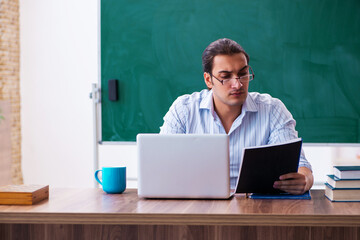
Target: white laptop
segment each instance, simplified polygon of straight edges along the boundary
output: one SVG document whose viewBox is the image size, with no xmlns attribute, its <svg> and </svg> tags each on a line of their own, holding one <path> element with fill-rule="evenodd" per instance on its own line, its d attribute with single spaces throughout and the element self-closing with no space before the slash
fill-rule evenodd
<svg viewBox="0 0 360 240">
<path fill-rule="evenodd" d="M 230 192 L 229 147 L 229 139 L 227 134 L 173 134 L 169 135 L 151 134 L 137 134 L 138 173 L 138 196 L 146 198 L 184 198 L 217 199 L 226 199 L 232 196 Z"/>
</svg>

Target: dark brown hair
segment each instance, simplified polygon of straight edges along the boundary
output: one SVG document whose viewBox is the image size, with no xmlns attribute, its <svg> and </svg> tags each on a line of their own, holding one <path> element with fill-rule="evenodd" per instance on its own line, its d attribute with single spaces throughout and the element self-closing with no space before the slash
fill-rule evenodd
<svg viewBox="0 0 360 240">
<path fill-rule="evenodd" d="M 202 61 L 203 71 L 211 74 L 213 65 L 213 60 L 216 55 L 232 55 L 238 53 L 243 53 L 245 56 L 249 65 L 249 56 L 241 46 L 236 42 L 230 39 L 224 38 L 223 39 L 219 39 L 211 43 L 204 51 L 202 55 Z"/>
</svg>

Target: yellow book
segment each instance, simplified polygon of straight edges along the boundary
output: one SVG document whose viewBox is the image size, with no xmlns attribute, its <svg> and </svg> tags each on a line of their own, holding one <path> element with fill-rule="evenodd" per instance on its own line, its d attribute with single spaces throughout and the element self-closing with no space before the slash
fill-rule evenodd
<svg viewBox="0 0 360 240">
<path fill-rule="evenodd" d="M 49 197 L 49 185 L 6 185 L 8 186 L 4 186 L 0 187 L 0 204 L 4 204 L 11 205 L 15 204 L 18 205 L 31 205 L 36 203 L 42 200 L 50 198 Z"/>
</svg>

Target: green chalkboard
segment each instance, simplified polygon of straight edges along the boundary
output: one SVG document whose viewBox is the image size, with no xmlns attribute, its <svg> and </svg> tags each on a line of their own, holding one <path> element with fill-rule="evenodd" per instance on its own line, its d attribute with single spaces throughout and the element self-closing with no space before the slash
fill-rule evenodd
<svg viewBox="0 0 360 240">
<path fill-rule="evenodd" d="M 282 100 L 293 115 L 297 122 L 297 131 L 306 143 L 360 143 L 360 0 L 253 0 L 249 1 L 231 0 L 157 0 L 153 1 L 143 0 L 126 1 L 122 0 L 101 0 L 101 129 L 102 141 L 134 141 L 137 133 L 157 133 L 163 122 L 163 117 L 174 100 L 179 96 L 206 88 L 204 83 L 201 62 L 201 54 L 209 43 L 220 38 L 227 37 L 239 42 L 250 55 L 250 63 L 256 75 L 255 79 L 250 85 L 250 90 L 269 94 Z M 118 79 L 119 101 L 109 101 L 107 83 L 109 79 Z"/>
</svg>

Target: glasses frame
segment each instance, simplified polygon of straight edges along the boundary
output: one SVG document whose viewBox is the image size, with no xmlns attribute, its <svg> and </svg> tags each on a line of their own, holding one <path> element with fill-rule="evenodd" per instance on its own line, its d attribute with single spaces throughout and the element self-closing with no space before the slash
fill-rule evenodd
<svg viewBox="0 0 360 240">
<path fill-rule="evenodd" d="M 234 78 L 229 79 L 221 80 L 216 77 L 209 72 L 209 74 L 210 76 L 215 78 L 217 80 L 223 85 L 229 82 L 234 79 L 237 80 L 239 80 L 241 84 L 246 83 L 252 81 L 255 77 L 254 73 L 250 65 L 248 65 L 249 69 L 251 72 L 251 74 L 248 74 L 240 77 Z M 249 80 L 245 80 L 247 81 L 241 80 L 245 78 L 246 78 L 249 77 Z"/>
</svg>

